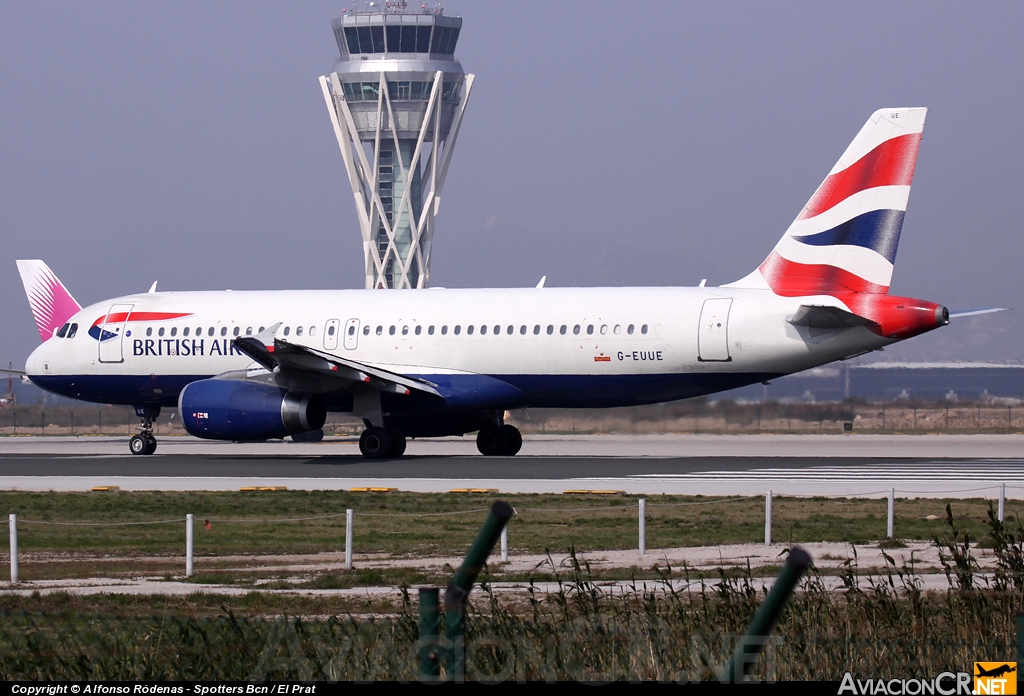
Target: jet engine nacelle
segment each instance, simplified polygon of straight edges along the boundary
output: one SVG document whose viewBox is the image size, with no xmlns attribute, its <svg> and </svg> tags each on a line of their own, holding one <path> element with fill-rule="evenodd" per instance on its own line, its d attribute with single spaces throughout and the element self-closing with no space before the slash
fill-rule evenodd
<svg viewBox="0 0 1024 696">
<path fill-rule="evenodd" d="M 205 379 L 188 384 L 182 391 L 179 398 L 179 413 L 186 431 L 193 436 L 206 439 L 246 441 L 280 438 L 290 435 L 318 430 L 324 425 L 326 418 L 326 405 L 321 395 L 294 392 L 270 385 L 233 380 Z"/>
</svg>

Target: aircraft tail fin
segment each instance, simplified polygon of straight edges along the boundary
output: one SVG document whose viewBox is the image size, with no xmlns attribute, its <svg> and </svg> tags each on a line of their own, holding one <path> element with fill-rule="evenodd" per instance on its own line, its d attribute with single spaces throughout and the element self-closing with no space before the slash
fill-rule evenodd
<svg viewBox="0 0 1024 696">
<path fill-rule="evenodd" d="M 772 289 L 778 295 L 798 296 L 839 292 L 886 294 L 889 288 L 927 110 L 923 108 L 888 108 L 874 112 L 766 260 L 754 272 L 729 286 Z"/>
<path fill-rule="evenodd" d="M 43 343 L 52 337 L 55 330 L 61 326 L 72 316 L 82 308 L 43 260 L 16 260 L 17 265 L 33 315 Z"/>
</svg>

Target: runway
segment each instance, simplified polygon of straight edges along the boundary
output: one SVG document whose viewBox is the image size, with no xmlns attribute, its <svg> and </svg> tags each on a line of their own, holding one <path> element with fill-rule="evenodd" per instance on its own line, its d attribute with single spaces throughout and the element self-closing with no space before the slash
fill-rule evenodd
<svg viewBox="0 0 1024 696">
<path fill-rule="evenodd" d="M 116 485 L 125 490 L 236 490 L 244 486 L 286 486 L 291 489 L 315 490 L 378 487 L 437 493 L 457 488 L 485 488 L 507 493 L 559 493 L 572 489 L 620 490 L 632 494 L 760 495 L 771 489 L 774 495 L 885 496 L 894 487 L 899 497 L 996 497 L 1003 485 L 1009 498 L 1024 498 L 1024 436 L 868 435 L 748 435 L 572 436 L 527 436 L 522 452 L 516 457 L 483 457 L 476 453 L 472 437 L 410 442 L 407 455 L 400 460 L 368 461 L 359 456 L 355 439 L 330 439 L 318 444 L 272 443 L 246 444 L 204 442 L 188 438 L 162 438 L 156 456 L 134 457 L 127 453 L 126 438 L 0 438 L 0 489 L 82 491 L 104 485 Z"/>
</svg>

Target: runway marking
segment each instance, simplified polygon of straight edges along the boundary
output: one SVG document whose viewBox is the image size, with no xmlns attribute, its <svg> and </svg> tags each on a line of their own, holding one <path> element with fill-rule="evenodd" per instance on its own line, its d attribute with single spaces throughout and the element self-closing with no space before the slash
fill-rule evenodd
<svg viewBox="0 0 1024 696">
<path fill-rule="evenodd" d="M 713 470 L 666 474 L 633 474 L 627 478 L 675 480 L 710 479 L 737 480 L 808 480 L 841 481 L 876 480 L 953 481 L 970 484 L 977 482 L 1024 483 L 1024 460 L 977 460 L 986 464 L 978 467 L 966 467 L 961 463 L 948 463 L 940 461 L 902 465 L 897 462 L 840 466 L 827 466 L 799 468 L 766 468 L 737 471 Z"/>
</svg>

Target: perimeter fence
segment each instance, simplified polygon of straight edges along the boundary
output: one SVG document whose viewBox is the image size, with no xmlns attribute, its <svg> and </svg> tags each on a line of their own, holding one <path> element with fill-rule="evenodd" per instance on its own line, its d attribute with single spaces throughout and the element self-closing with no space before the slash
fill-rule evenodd
<svg viewBox="0 0 1024 696">
<path fill-rule="evenodd" d="M 659 511 L 694 509 L 748 502 L 762 498 L 764 502 L 764 546 L 770 546 L 777 541 L 773 536 L 773 506 L 777 501 L 879 499 L 886 499 L 885 539 L 896 539 L 896 513 L 898 500 L 910 502 L 910 498 L 897 499 L 897 494 L 950 494 L 960 498 L 972 492 L 998 506 L 990 514 L 1001 523 L 1005 522 L 1007 491 L 1018 491 L 1017 498 L 1024 498 L 1024 485 L 995 484 L 944 491 L 911 490 L 892 488 L 831 497 L 804 495 L 775 496 L 771 489 L 762 494 L 677 502 L 659 502 L 638 497 L 636 507 L 624 505 L 622 500 L 586 507 L 538 507 L 520 506 L 515 509 L 517 519 L 526 519 L 543 527 L 547 515 L 568 515 L 589 520 L 596 531 L 602 518 L 611 517 L 621 529 L 618 519 L 634 517 L 637 535 L 635 549 L 642 557 L 654 551 L 648 545 L 648 524 L 680 525 L 680 518 L 656 517 Z M 207 530 L 216 525 L 280 527 L 284 525 L 298 525 L 344 519 L 344 569 L 351 570 L 354 564 L 355 545 L 354 529 L 363 519 L 370 529 L 382 521 L 407 520 L 427 521 L 484 514 L 489 508 L 471 508 L 433 512 L 388 513 L 348 508 L 343 512 L 297 517 L 240 518 L 212 516 L 200 519 Z M 183 525 L 185 578 L 193 578 L 195 566 L 195 515 L 191 513 L 179 517 L 148 520 L 95 522 L 91 521 L 59 521 L 27 518 L 11 512 L 9 519 L 10 583 L 19 583 L 19 529 L 30 534 L 32 529 L 74 529 L 95 531 L 119 528 L 147 528 Z M 502 562 L 509 562 L 509 529 L 507 525 L 501 535 L 500 556 Z M 621 494 L 623 491 L 565 491 L 577 494 Z M 352 489 L 362 492 L 383 494 L 396 489 Z M 455 489 L 460 492 L 498 494 L 488 490 Z M 251 533 L 246 537 L 255 546 L 263 536 Z M 205 554 L 203 558 L 215 559 L 217 554 Z M 881 539 L 882 528 L 879 523 L 877 539 Z M 77 548 L 88 548 L 86 541 Z M 874 522 L 874 516 L 869 514 L 869 521 Z M 720 539 L 717 544 L 730 543 Z"/>
</svg>

